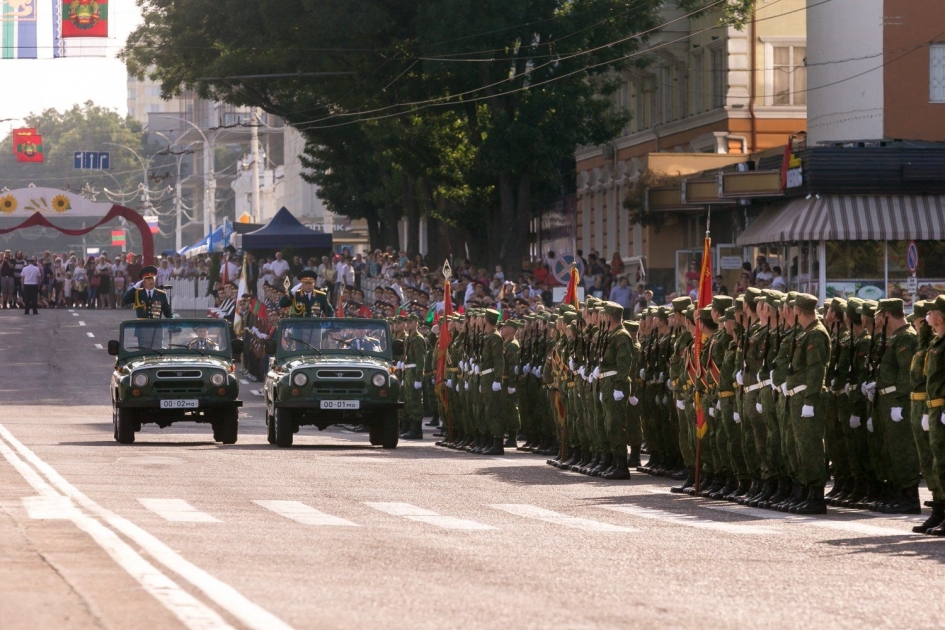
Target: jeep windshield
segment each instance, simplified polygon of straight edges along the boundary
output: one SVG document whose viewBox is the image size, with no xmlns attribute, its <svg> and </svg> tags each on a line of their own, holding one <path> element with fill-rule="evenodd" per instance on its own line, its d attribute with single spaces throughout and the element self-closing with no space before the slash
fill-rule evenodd
<svg viewBox="0 0 945 630">
<path fill-rule="evenodd" d="M 226 322 L 202 320 L 141 320 L 123 323 L 120 343 L 123 354 L 159 355 L 182 354 L 222 354 L 226 355 L 230 354 L 229 336 Z"/>
<path fill-rule="evenodd" d="M 287 356 L 305 354 L 361 355 L 388 356 L 390 352 L 388 327 L 384 321 L 364 319 L 350 319 L 327 318 L 323 319 L 285 319 L 280 322 L 278 346 L 278 356 Z"/>
</svg>

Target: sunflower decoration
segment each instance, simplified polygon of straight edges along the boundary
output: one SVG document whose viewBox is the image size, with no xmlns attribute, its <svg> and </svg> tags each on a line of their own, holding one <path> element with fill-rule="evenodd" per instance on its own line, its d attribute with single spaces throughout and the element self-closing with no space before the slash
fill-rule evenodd
<svg viewBox="0 0 945 630">
<path fill-rule="evenodd" d="M 18 206 L 16 198 L 13 195 L 9 194 L 0 198 L 0 212 L 3 212 L 5 214 L 9 214 L 15 211 Z"/>
<path fill-rule="evenodd" d="M 58 195 L 52 199 L 52 207 L 54 211 L 58 213 L 62 213 L 67 211 L 71 209 L 71 204 L 67 196 L 63 195 Z"/>
</svg>

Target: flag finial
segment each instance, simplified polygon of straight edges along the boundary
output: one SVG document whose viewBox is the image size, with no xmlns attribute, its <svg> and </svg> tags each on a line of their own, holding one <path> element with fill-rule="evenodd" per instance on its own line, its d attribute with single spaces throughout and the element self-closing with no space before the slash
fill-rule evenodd
<svg viewBox="0 0 945 630">
<path fill-rule="evenodd" d="M 450 265 L 448 259 L 444 261 L 444 263 L 441 272 L 445 280 L 449 281 L 452 276 L 452 270 Z"/>
</svg>

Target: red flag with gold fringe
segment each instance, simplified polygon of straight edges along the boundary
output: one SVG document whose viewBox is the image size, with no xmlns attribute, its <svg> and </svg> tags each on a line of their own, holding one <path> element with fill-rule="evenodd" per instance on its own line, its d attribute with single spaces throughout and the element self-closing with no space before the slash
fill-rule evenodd
<svg viewBox="0 0 945 630">
<path fill-rule="evenodd" d="M 711 239 L 707 231 L 705 239 L 698 294 L 697 307 L 702 308 L 711 304 L 712 298 L 712 272 L 711 249 Z M 694 368 L 701 373 L 701 356 L 704 344 L 702 325 L 697 314 L 695 318 L 696 331 L 694 343 Z M 701 404 L 701 397 L 697 391 L 695 404 L 696 410 L 696 435 L 701 440 L 707 432 L 707 423 L 704 411 Z"/>
<path fill-rule="evenodd" d="M 572 305 L 575 309 L 579 309 L 579 301 L 577 289 L 578 288 L 579 276 L 576 265 L 572 265 L 570 273 L 570 277 L 563 303 Z"/>
</svg>

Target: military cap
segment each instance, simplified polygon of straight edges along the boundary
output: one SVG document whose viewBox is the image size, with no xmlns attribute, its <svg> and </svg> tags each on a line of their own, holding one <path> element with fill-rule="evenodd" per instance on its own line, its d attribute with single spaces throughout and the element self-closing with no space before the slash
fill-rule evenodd
<svg viewBox="0 0 945 630">
<path fill-rule="evenodd" d="M 635 333 L 639 331 L 640 325 L 639 321 L 630 320 L 626 320 L 623 325 L 630 333 Z"/>
<path fill-rule="evenodd" d="M 847 304 L 846 300 L 838 297 L 834 297 L 830 303 L 830 309 L 834 311 L 836 314 L 841 315 L 846 312 Z"/>
<path fill-rule="evenodd" d="M 609 301 L 604 303 L 604 313 L 611 317 L 615 317 L 622 318 L 624 309 L 619 303 Z"/>
<path fill-rule="evenodd" d="M 309 279 L 314 281 L 317 279 L 317 275 L 315 271 L 309 270 L 302 270 L 298 275 L 298 280 L 301 281 L 305 279 Z"/>
<path fill-rule="evenodd" d="M 809 311 L 815 311 L 817 307 L 818 301 L 814 295 L 800 293 L 796 296 L 795 303 L 796 307 L 802 310 Z"/>
<path fill-rule="evenodd" d="M 930 312 L 934 310 L 945 314 L 945 294 L 939 296 L 933 301 L 927 301 L 927 307 Z"/>
<path fill-rule="evenodd" d="M 913 315 L 917 318 L 923 318 L 928 314 L 929 310 L 928 302 L 924 301 L 917 301 L 913 306 Z"/>
<path fill-rule="evenodd" d="M 517 330 L 520 325 L 519 320 L 513 319 L 504 319 L 501 324 L 504 327 L 510 327 Z"/>
<path fill-rule="evenodd" d="M 735 299 L 734 304 L 734 313 L 744 312 L 744 299 L 741 295 Z"/>
<path fill-rule="evenodd" d="M 784 295 L 782 292 L 774 289 L 767 288 L 762 290 L 762 293 L 767 296 L 771 300 L 777 300 L 781 299 Z"/>
<path fill-rule="evenodd" d="M 734 301 L 732 297 L 723 295 L 717 295 L 712 298 L 712 302 L 711 306 L 718 312 L 723 313 L 727 308 L 731 307 Z"/>
<path fill-rule="evenodd" d="M 590 309 L 596 307 L 601 301 L 600 299 L 593 296 L 589 296 L 586 301 L 586 308 Z"/>
<path fill-rule="evenodd" d="M 873 301 L 863 301 L 859 306 L 856 312 L 862 316 L 871 318 L 875 317 L 876 311 L 878 304 Z"/>
<path fill-rule="evenodd" d="M 577 315 L 573 312 L 568 312 L 563 315 L 563 318 L 566 324 L 573 324 L 577 319 Z"/>
<path fill-rule="evenodd" d="M 152 265 L 148 265 L 141 269 L 138 275 L 140 280 L 147 278 L 155 278 L 158 272 L 157 267 Z M 31 260 L 35 262 L 35 258 Z"/>
<path fill-rule="evenodd" d="M 750 287 L 746 289 L 744 296 L 745 303 L 750 305 L 755 303 L 761 296 L 762 294 L 761 290 L 754 287 Z"/>
<path fill-rule="evenodd" d="M 903 311 L 904 307 L 904 303 L 902 299 L 896 298 L 881 299 L 878 304 L 877 312 L 894 313 L 899 313 Z"/>
<path fill-rule="evenodd" d="M 672 306 L 673 310 L 677 313 L 683 313 L 686 309 L 692 305 L 692 300 L 687 296 L 681 296 L 683 297 L 678 297 L 672 300 Z"/>
<path fill-rule="evenodd" d="M 859 307 L 864 301 L 859 298 L 855 297 L 851 297 L 848 301 L 847 299 L 845 310 L 848 315 L 852 315 L 856 314 Z"/>
<path fill-rule="evenodd" d="M 497 325 L 500 315 L 498 311 L 490 308 L 484 310 L 484 315 L 487 321 L 488 322 L 493 325 Z"/>
<path fill-rule="evenodd" d="M 712 308 L 707 306 L 703 308 L 699 309 L 699 317 L 701 322 L 706 325 L 715 326 L 715 323 L 712 318 Z"/>
<path fill-rule="evenodd" d="M 725 321 L 733 320 L 735 316 L 735 308 L 736 307 L 732 306 L 725 309 L 719 319 L 720 324 Z"/>
<path fill-rule="evenodd" d="M 668 322 L 671 310 L 663 307 L 657 309 L 655 316 L 659 319 L 664 322 Z"/>
<path fill-rule="evenodd" d="M 403 316 L 402 317 L 403 321 L 417 322 L 421 321 L 418 315 L 414 313 L 410 313 L 410 314 Z"/>
</svg>

